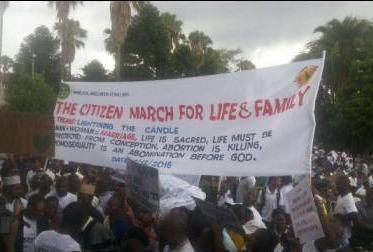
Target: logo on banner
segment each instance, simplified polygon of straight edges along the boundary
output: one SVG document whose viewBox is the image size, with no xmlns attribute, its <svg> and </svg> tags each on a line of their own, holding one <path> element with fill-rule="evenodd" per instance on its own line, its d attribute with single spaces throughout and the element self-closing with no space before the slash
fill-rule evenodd
<svg viewBox="0 0 373 252">
<path fill-rule="evenodd" d="M 309 66 L 304 67 L 299 73 L 296 78 L 295 81 L 301 87 L 307 85 L 309 81 L 313 75 L 316 71 L 318 67 L 318 66 L 313 65 L 309 65 Z"/>
<path fill-rule="evenodd" d="M 64 83 L 62 83 L 60 87 L 60 90 L 58 94 L 58 98 L 62 99 L 66 99 L 70 94 L 70 89 L 69 85 L 68 85 Z"/>
</svg>

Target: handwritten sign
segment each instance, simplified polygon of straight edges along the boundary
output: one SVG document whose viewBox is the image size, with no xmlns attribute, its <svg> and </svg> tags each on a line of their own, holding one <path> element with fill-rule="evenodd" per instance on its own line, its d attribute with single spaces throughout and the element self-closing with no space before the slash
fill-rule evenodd
<svg viewBox="0 0 373 252">
<path fill-rule="evenodd" d="M 158 170 L 154 168 L 139 164 L 131 160 L 128 160 L 127 170 L 126 185 L 127 194 L 130 199 L 138 203 L 142 207 L 147 210 L 154 213 L 159 213 L 159 177 Z"/>
<path fill-rule="evenodd" d="M 0 141 L 0 152 L 19 154 L 32 154 L 53 157 L 55 148 L 54 139 L 55 141 L 54 128 L 54 120 L 53 116 L 43 114 L 35 113 L 7 112 L 0 112 L 0 130 L 1 134 Z"/>
<path fill-rule="evenodd" d="M 315 205 L 313 195 L 310 187 L 309 186 L 307 178 L 301 181 L 294 189 L 287 194 L 287 197 L 290 210 L 290 214 L 295 235 L 297 237 L 303 242 L 307 242 L 315 240 L 324 237 L 323 229 L 319 218 L 317 209 Z"/>
</svg>

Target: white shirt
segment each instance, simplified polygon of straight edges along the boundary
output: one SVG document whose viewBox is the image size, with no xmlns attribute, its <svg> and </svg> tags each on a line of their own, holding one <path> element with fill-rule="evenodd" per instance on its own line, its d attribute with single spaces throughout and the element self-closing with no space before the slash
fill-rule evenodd
<svg viewBox="0 0 373 252">
<path fill-rule="evenodd" d="M 274 251 L 275 252 L 282 252 L 284 248 L 282 247 L 281 243 L 278 243 L 275 248 Z"/>
<path fill-rule="evenodd" d="M 163 251 L 166 252 L 194 252 L 194 250 L 188 238 L 184 243 L 180 245 L 176 248 L 172 249 L 169 248 L 169 246 L 166 246 Z"/>
<path fill-rule="evenodd" d="M 223 236 L 223 245 L 226 251 L 233 252 L 237 252 L 237 248 L 234 243 L 230 236 L 225 228 L 224 228 L 222 232 Z"/>
<path fill-rule="evenodd" d="M 364 197 L 366 196 L 366 190 L 364 186 L 361 186 L 356 192 L 355 194 L 359 196 Z"/>
<path fill-rule="evenodd" d="M 59 202 L 59 211 L 61 211 L 62 212 L 65 207 L 69 205 L 69 204 L 77 201 L 77 196 L 73 194 L 68 192 L 64 197 L 57 197 Z"/>
<path fill-rule="evenodd" d="M 373 177 L 371 174 L 369 177 L 369 187 L 373 187 Z"/>
<path fill-rule="evenodd" d="M 26 183 L 28 187 L 29 191 L 30 191 L 31 187 L 30 189 L 30 181 L 33 176 L 37 174 L 38 173 L 32 170 L 29 170 L 26 176 Z"/>
<path fill-rule="evenodd" d="M 268 189 L 270 188 L 266 187 L 265 203 L 262 209 L 262 218 L 264 221 L 271 222 L 272 220 L 272 212 L 277 208 L 284 205 L 283 201 L 283 197 L 280 191 L 279 204 L 279 206 L 277 206 L 277 196 L 278 192 L 277 188 L 273 193 Z M 258 198 L 258 203 L 260 204 L 262 200 L 262 191 L 260 191 Z"/>
<path fill-rule="evenodd" d="M 349 177 L 350 183 L 351 186 L 356 187 L 357 187 L 357 183 L 358 183 L 356 176 L 355 178 L 351 177 Z"/>
<path fill-rule="evenodd" d="M 280 191 L 282 195 L 284 198 L 284 208 L 286 213 L 289 214 L 290 214 L 290 209 L 287 197 L 287 193 L 291 191 L 293 189 L 293 185 L 291 183 L 281 188 Z"/>
<path fill-rule="evenodd" d="M 253 215 L 253 221 L 254 219 L 256 223 L 260 223 L 261 226 L 259 227 L 262 228 L 266 229 L 266 225 L 264 223 L 262 219 L 262 217 L 258 211 L 257 211 L 255 207 L 251 206 L 252 207 L 247 207 L 252 211 Z"/>
<path fill-rule="evenodd" d="M 242 226 L 246 235 L 248 235 L 252 234 L 258 229 L 266 229 L 266 226 L 262 220 L 262 218 L 257 210 L 253 206 L 251 207 L 247 207 L 252 211 L 253 215 L 253 219 L 247 222 Z"/>
<path fill-rule="evenodd" d="M 358 212 L 357 208 L 356 207 L 355 202 L 353 198 L 352 193 L 348 193 L 348 194 L 342 197 L 340 196 L 338 196 L 334 212 L 336 214 L 346 215 L 354 212 Z"/>
<path fill-rule="evenodd" d="M 106 192 L 102 195 L 101 195 L 98 197 L 99 201 L 99 206 L 98 204 L 97 209 L 104 217 L 105 213 L 104 212 L 108 202 L 111 197 L 112 197 L 113 193 L 114 192 Z"/>
<path fill-rule="evenodd" d="M 81 250 L 80 245 L 73 239 L 68 235 L 66 234 L 61 234 L 55 231 L 51 230 L 52 231 L 45 231 L 39 234 L 35 240 L 35 252 L 80 252 Z"/>
<path fill-rule="evenodd" d="M 302 248 L 302 252 L 318 252 L 318 251 L 315 246 L 314 243 L 316 241 L 310 241 L 312 242 L 308 242 L 304 244 Z M 337 250 L 338 249 L 327 249 L 323 251 L 327 252 L 333 252 Z"/>
<path fill-rule="evenodd" d="M 357 213 L 358 211 L 356 207 L 354 198 L 353 197 L 352 193 L 348 193 L 348 194 L 342 197 L 340 196 L 338 196 L 336 204 L 334 211 L 334 214 L 338 214 L 345 215 L 352 213 Z M 348 226 L 344 228 L 344 237 L 345 239 L 349 239 L 351 236 L 351 226 Z"/>
<path fill-rule="evenodd" d="M 30 226 L 28 227 L 27 225 L 23 225 L 23 238 L 24 236 L 23 243 L 23 252 L 34 252 L 34 241 L 37 235 L 37 222 L 34 220 L 32 220 L 24 216 L 23 217 L 23 221 L 27 223 Z"/>
<path fill-rule="evenodd" d="M 5 206 L 7 210 L 8 210 L 13 213 L 14 213 L 14 206 L 15 200 L 11 201 L 13 202 L 6 202 Z M 22 198 L 20 198 L 22 205 L 24 209 L 28 207 L 27 206 L 28 201 L 26 199 Z"/>
</svg>

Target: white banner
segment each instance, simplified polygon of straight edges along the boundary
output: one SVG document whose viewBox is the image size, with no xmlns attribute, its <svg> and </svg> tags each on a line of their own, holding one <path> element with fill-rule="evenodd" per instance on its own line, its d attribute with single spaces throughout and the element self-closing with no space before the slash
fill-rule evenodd
<svg viewBox="0 0 373 252">
<path fill-rule="evenodd" d="M 314 201 L 313 195 L 311 189 L 308 184 L 307 179 L 304 179 L 286 195 L 288 201 L 292 223 L 295 235 L 302 242 L 309 242 L 324 237 L 324 233 L 323 230 Z"/>
<path fill-rule="evenodd" d="M 314 106 L 323 68 L 323 59 L 317 59 L 268 68 L 225 74 L 181 79 L 152 81 L 90 83 L 78 82 L 62 84 L 55 110 L 55 145 L 56 158 L 117 168 L 125 168 L 127 156 L 136 161 L 159 169 L 161 173 L 230 176 L 255 175 L 259 176 L 276 175 L 303 174 L 310 172 L 311 152 L 315 125 L 314 114 Z"/>
</svg>

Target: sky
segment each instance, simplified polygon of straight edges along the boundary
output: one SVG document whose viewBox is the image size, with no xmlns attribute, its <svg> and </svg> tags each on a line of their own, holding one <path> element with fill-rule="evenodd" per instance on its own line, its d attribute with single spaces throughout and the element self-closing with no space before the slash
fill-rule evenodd
<svg viewBox="0 0 373 252">
<path fill-rule="evenodd" d="M 185 35 L 194 30 L 199 30 L 210 36 L 214 43 L 214 47 L 231 49 L 240 48 L 243 52 L 241 57 L 251 60 L 258 68 L 284 64 L 292 60 L 304 47 L 308 41 L 317 38 L 318 34 L 314 34 L 313 30 L 318 26 L 322 25 L 334 18 L 341 19 L 349 15 L 365 18 L 373 21 L 373 2 L 233 2 L 160 2 L 156 1 L 152 3 L 162 12 L 169 12 L 176 15 L 183 23 L 183 30 Z M 109 70 L 114 69 L 114 58 L 105 51 L 103 29 L 110 27 L 110 18 L 109 1 L 98 2 L 88 1 L 71 12 L 70 17 L 80 21 L 82 27 L 87 30 L 88 36 L 85 48 L 77 51 L 72 67 L 73 74 L 81 73 L 81 68 L 93 59 L 98 59 Z M 2 54 L 15 57 L 24 38 L 40 25 L 44 25 L 51 29 L 56 21 L 56 11 L 48 7 L 47 2 L 18 2 L 12 1 L 4 16 L 3 41 Z"/>
</svg>

